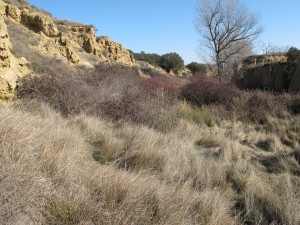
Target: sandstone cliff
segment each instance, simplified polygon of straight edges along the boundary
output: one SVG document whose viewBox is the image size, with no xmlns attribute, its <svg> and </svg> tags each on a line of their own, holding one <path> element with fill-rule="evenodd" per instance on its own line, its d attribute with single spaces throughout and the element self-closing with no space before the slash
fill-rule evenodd
<svg viewBox="0 0 300 225">
<path fill-rule="evenodd" d="M 0 90 L 0 99 L 8 99 L 12 98 L 15 89 L 19 78 L 32 72 L 28 68 L 28 63 L 25 57 L 18 57 L 11 51 L 12 47 L 6 24 L 7 20 L 15 26 L 21 26 L 27 29 L 29 37 L 38 41 L 37 46 L 28 46 L 31 50 L 43 55 L 68 62 L 72 65 L 77 66 L 86 65 L 84 66 L 92 67 L 103 61 L 110 63 L 121 63 L 130 66 L 135 65 L 135 61 L 132 55 L 120 44 L 113 41 L 107 37 L 97 37 L 94 27 L 77 23 L 67 22 L 62 23 L 61 21 L 55 19 L 49 15 L 30 6 L 20 7 L 6 3 L 0 0 Z"/>
<path fill-rule="evenodd" d="M 14 91 L 17 86 L 18 79 L 23 76 L 29 73 L 28 64 L 27 60 L 24 58 L 17 58 L 11 53 L 11 49 L 12 45 L 9 39 L 7 27 L 2 16 L 0 16 L 0 100 L 8 100 L 12 98 Z"/>
<path fill-rule="evenodd" d="M 280 54 L 276 55 L 272 55 L 252 56 L 247 58 L 237 65 L 236 71 L 236 75 L 238 78 L 242 87 L 249 89 L 264 89 L 274 91 L 300 91 L 300 67 L 299 63 L 292 62 L 288 61 L 287 56 Z"/>
</svg>

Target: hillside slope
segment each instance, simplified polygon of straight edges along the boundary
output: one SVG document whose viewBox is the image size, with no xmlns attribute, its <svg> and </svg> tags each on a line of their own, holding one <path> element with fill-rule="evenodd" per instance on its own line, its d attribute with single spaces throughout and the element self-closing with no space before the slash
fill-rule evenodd
<svg viewBox="0 0 300 225">
<path fill-rule="evenodd" d="M 45 56 L 55 59 L 59 59 L 70 63 L 75 66 L 83 66 L 92 67 L 103 61 L 109 63 L 120 63 L 130 66 L 134 65 L 135 61 L 133 57 L 121 44 L 114 42 L 107 37 L 96 37 L 95 30 L 92 25 L 85 25 L 65 20 L 58 20 L 41 10 L 29 5 L 23 1 L 18 6 L 6 3 L 0 0 L 0 24 L 1 28 L 0 41 L 1 54 L 0 59 L 1 67 L 0 98 L 5 99 L 12 97 L 18 78 L 22 77 L 34 71 L 28 69 L 28 65 L 34 63 L 34 59 L 32 55 L 38 55 L 35 57 L 41 57 Z M 15 1 L 6 1 L 10 3 Z"/>
</svg>

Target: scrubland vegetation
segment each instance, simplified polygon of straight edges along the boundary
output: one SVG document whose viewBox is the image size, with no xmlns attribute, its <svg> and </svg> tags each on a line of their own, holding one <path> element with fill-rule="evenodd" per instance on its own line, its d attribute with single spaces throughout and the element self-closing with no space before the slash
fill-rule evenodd
<svg viewBox="0 0 300 225">
<path fill-rule="evenodd" d="M 50 224 L 290 224 L 297 225 L 300 219 L 300 178 L 300 152 L 297 148 L 300 136 L 300 116 L 294 113 L 296 95 L 241 90 L 231 83 L 220 83 L 216 80 L 202 76 L 186 80 L 158 76 L 150 78 L 140 78 L 135 70 L 120 65 L 110 66 L 102 64 L 91 70 L 81 69 L 73 70 L 59 61 L 55 61 L 37 75 L 27 77 L 22 80 L 18 93 L 18 101 L 0 108 L 1 182 L 1 203 L 0 212 L 1 224 L 31 223 Z"/>
<path fill-rule="evenodd" d="M 278 224 L 298 225 L 300 220 L 300 95 L 296 93 L 277 93 L 242 90 L 236 82 L 222 81 L 199 74 L 189 79 L 151 73 L 151 78 L 142 78 L 135 67 L 101 64 L 92 69 L 73 67 L 61 61 L 43 56 L 29 46 L 34 46 L 38 43 L 21 28 L 7 21 L 10 39 L 13 45 L 13 53 L 19 57 L 26 56 L 33 74 L 25 77 L 20 81 L 15 102 L 0 106 L 0 224 L 162 224 L 166 225 L 187 224 L 244 224 L 251 225 Z M 199 73 L 204 67 L 199 67 Z"/>
</svg>

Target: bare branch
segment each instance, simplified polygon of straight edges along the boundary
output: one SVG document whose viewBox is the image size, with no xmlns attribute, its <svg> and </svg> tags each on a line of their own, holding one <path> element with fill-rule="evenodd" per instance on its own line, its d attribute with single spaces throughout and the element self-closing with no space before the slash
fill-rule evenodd
<svg viewBox="0 0 300 225">
<path fill-rule="evenodd" d="M 204 43 L 202 47 L 209 51 L 213 56 L 213 62 L 217 64 L 218 72 L 218 76 L 223 76 L 223 70 L 224 64 L 228 64 L 234 56 L 239 54 L 249 47 L 254 40 L 262 33 L 262 28 L 258 26 L 259 18 L 256 14 L 248 11 L 248 9 L 237 0 L 199 0 L 198 11 L 199 13 L 195 22 L 195 27 L 200 34 Z"/>
</svg>

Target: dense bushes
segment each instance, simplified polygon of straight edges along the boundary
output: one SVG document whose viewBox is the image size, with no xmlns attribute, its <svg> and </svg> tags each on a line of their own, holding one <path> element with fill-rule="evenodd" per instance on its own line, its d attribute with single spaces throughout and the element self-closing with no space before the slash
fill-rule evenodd
<svg viewBox="0 0 300 225">
<path fill-rule="evenodd" d="M 254 91 L 248 92 L 244 91 L 240 91 L 238 96 L 235 97 L 228 102 L 226 106 L 229 112 L 235 112 L 235 116 L 239 119 L 245 121 L 250 121 L 261 124 L 266 124 L 269 117 L 281 118 L 287 115 L 289 110 L 287 102 L 289 97 L 288 95 L 277 95 L 277 96 L 273 93 L 262 91 Z"/>
<path fill-rule="evenodd" d="M 196 62 L 192 62 L 190 63 L 186 66 L 186 67 L 192 71 L 193 73 L 194 74 L 198 74 L 196 73 L 202 74 L 206 74 L 207 72 L 207 66 L 204 64 L 200 64 Z"/>
<path fill-rule="evenodd" d="M 64 73 L 54 74 L 52 69 L 40 76 L 28 76 L 22 79 L 17 95 L 21 98 L 37 99 L 46 102 L 66 116 L 77 114 L 82 112 L 88 115 L 104 116 L 117 121 L 129 121 L 135 123 L 141 123 L 158 129 L 164 131 L 171 129 L 173 125 L 174 114 L 170 109 L 175 102 L 178 90 L 175 85 L 168 81 L 151 78 L 147 80 L 138 77 L 135 69 L 130 68 L 120 65 L 111 66 L 104 64 L 100 64 L 95 68 L 97 69 L 87 72 L 85 77 L 81 73 L 74 75 L 68 71 Z"/>
<path fill-rule="evenodd" d="M 53 107 L 58 110 L 65 115 L 73 114 L 78 113 L 83 110 L 87 110 L 87 108 L 92 102 L 92 106 L 97 100 L 97 91 L 93 88 L 89 86 L 82 80 L 80 78 L 70 74 L 66 75 L 58 75 L 44 74 L 41 76 L 28 76 L 22 79 L 20 87 L 18 91 L 18 96 L 21 98 L 32 98 L 40 100 L 49 103 Z"/>
<path fill-rule="evenodd" d="M 182 94 L 183 98 L 192 103 L 198 106 L 205 105 L 215 104 L 220 103 L 224 103 L 228 101 L 238 94 L 238 89 L 233 85 L 229 83 L 225 82 L 220 82 L 216 79 L 203 76 L 192 77 L 191 82 L 186 85 L 182 87 Z"/>
<path fill-rule="evenodd" d="M 175 72 L 183 68 L 184 66 L 184 62 L 180 55 L 176 53 L 168 53 L 161 56 L 157 54 L 149 54 L 142 51 L 141 53 L 135 53 L 131 51 L 130 51 L 133 55 L 136 60 L 143 61 L 147 62 L 154 66 L 163 68 L 166 72 L 174 71 Z"/>
<path fill-rule="evenodd" d="M 288 93 L 279 94 L 263 91 L 249 91 L 239 90 L 234 84 L 227 82 L 219 82 L 218 80 L 204 76 L 198 76 L 192 78 L 188 84 L 184 85 L 181 89 L 182 97 L 187 101 L 196 106 L 212 106 L 218 116 L 224 119 L 236 119 L 249 122 L 253 122 L 261 124 L 267 124 L 269 117 L 283 118 L 289 114 L 294 114 L 295 109 L 293 101 L 296 97 Z"/>
</svg>

